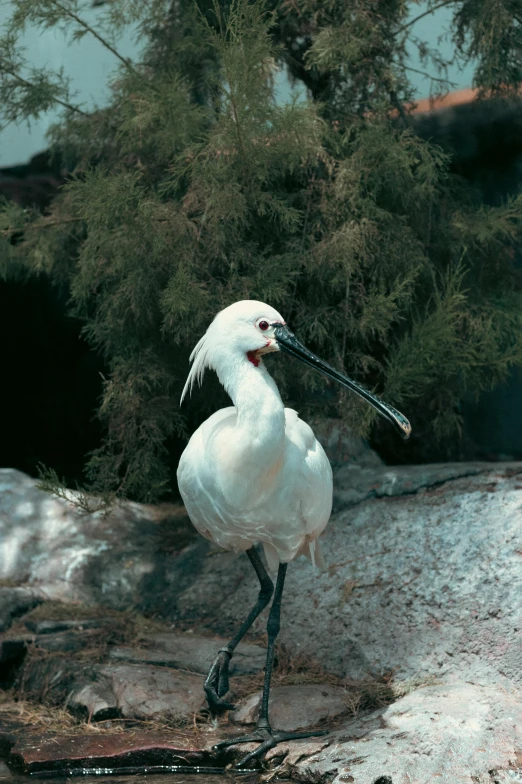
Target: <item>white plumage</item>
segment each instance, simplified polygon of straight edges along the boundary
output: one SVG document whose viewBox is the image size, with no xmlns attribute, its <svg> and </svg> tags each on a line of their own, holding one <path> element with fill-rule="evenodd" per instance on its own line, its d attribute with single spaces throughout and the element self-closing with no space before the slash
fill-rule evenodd
<svg viewBox="0 0 522 784">
<path fill-rule="evenodd" d="M 218 315 L 196 347 L 191 357 L 193 364 L 183 395 L 191 388 L 195 380 L 201 382 L 205 367 L 213 367 L 235 406 L 220 410 L 203 423 L 193 435 L 179 463 L 178 472 L 179 489 L 191 520 L 200 533 L 225 549 L 240 552 L 245 551 L 257 543 L 263 544 L 268 565 L 271 570 L 301 554 L 309 555 L 313 562 L 323 565 L 318 540 L 330 517 L 332 501 L 332 473 L 328 459 L 308 424 L 301 420 L 295 411 L 284 407 L 277 387 L 260 356 L 278 348 L 270 330 L 260 330 L 259 325 L 285 324 L 282 316 L 266 304 L 254 301 L 241 301 L 227 308 Z"/>
<path fill-rule="evenodd" d="M 409 422 L 397 411 L 308 351 L 289 330 L 280 314 L 268 305 L 255 301 L 242 301 L 229 306 L 218 314 L 191 354 L 192 366 L 181 400 L 196 381 L 201 382 L 206 368 L 214 368 L 234 405 L 215 413 L 194 433 L 181 458 L 178 469 L 179 488 L 190 518 L 199 532 L 225 549 L 247 553 L 259 579 L 260 589 L 256 603 L 235 635 L 225 648 L 220 649 L 203 685 L 211 711 L 229 710 L 234 706 L 223 698 L 229 687 L 229 663 L 238 644 L 273 597 L 267 625 L 268 640 L 264 687 L 256 729 L 252 733 L 220 742 L 215 748 L 221 749 L 239 743 L 259 741 L 258 747 L 239 762 L 239 768 L 280 742 L 323 734 L 322 730 L 290 732 L 272 731 L 269 720 L 269 696 L 276 637 L 279 631 L 281 604 L 287 563 L 300 554 L 308 555 L 312 561 L 322 565 L 318 539 L 330 517 L 332 502 L 332 474 L 329 461 L 311 429 L 293 410 L 284 408 L 278 389 L 263 363 L 262 356 L 270 351 L 284 351 L 352 390 L 372 405 L 407 438 L 410 432 Z M 277 580 L 274 586 L 255 549 L 257 543 L 263 544 L 269 569 L 277 569 Z"/>
</svg>

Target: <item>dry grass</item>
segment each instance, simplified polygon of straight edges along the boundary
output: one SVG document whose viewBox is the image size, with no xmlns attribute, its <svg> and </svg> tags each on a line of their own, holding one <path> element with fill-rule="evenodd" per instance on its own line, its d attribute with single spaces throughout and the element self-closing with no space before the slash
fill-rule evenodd
<svg viewBox="0 0 522 784">
<path fill-rule="evenodd" d="M 25 687 L 25 675 L 58 660 L 66 660 L 72 667 L 87 668 L 106 659 L 110 647 L 114 645 L 146 645 L 150 640 L 150 635 L 165 630 L 165 622 L 147 618 L 134 611 L 122 612 L 75 603 L 64 603 L 54 601 L 37 606 L 15 623 L 8 636 L 28 635 L 25 621 L 103 619 L 103 626 L 85 633 L 85 646 L 75 653 L 52 652 L 29 645 L 28 654 L 16 690 L 0 693 L 0 718 L 11 725 L 30 728 L 32 732 L 59 735 L 81 734 L 87 732 L 127 732 L 137 728 L 156 731 L 183 730 L 192 733 L 212 719 L 206 711 L 194 715 L 183 721 L 172 721 L 168 719 L 143 721 L 118 719 L 92 723 L 73 717 L 67 710 L 67 682 L 64 678 L 64 688 L 52 697 L 44 690 L 34 694 Z M 277 647 L 273 679 L 274 686 L 326 683 L 339 686 L 344 690 L 347 708 L 344 718 L 357 716 L 361 712 L 383 708 L 416 689 L 434 682 L 427 679 L 394 683 L 393 673 L 357 681 L 336 676 L 326 671 L 317 660 L 306 654 L 291 655 L 287 648 L 281 645 Z M 231 699 L 236 702 L 262 689 L 264 673 L 261 671 L 251 676 L 236 676 L 231 679 Z"/>
<path fill-rule="evenodd" d="M 3 724 L 9 726 L 30 728 L 36 732 L 44 731 L 59 734 L 68 733 L 76 727 L 78 723 L 71 714 L 64 709 L 52 707 L 26 700 L 20 699 L 14 690 L 0 692 L 0 715 Z"/>
<path fill-rule="evenodd" d="M 29 643 L 26 657 L 15 686 L 7 691 L 0 691 L 0 722 L 24 731 L 60 736 L 90 732 L 126 732 L 137 729 L 158 731 L 188 728 L 192 730 L 210 718 L 204 713 L 182 721 L 166 718 L 158 721 L 115 719 L 92 723 L 75 717 L 67 710 L 68 688 L 67 673 L 63 679 L 63 687 L 48 692 L 45 683 L 34 692 L 27 683 L 38 670 L 51 672 L 53 663 L 63 662 L 66 670 L 88 670 L 90 666 L 106 660 L 110 647 L 117 645 L 147 645 L 151 634 L 166 631 L 165 621 L 161 622 L 144 616 L 136 611 L 120 611 L 85 605 L 79 602 L 69 602 L 49 601 L 36 607 L 14 622 L 6 636 L 29 638 L 31 634 L 26 625 L 27 621 L 55 621 L 100 619 L 103 623 L 100 628 L 90 629 L 82 633 L 83 648 L 75 652 L 49 651 Z"/>
<path fill-rule="evenodd" d="M 3 693 L 0 699 L 0 716 L 4 722 L 29 729 L 36 734 L 42 733 L 57 736 L 80 734 L 87 732 L 126 732 L 139 729 L 157 732 L 179 730 L 197 733 L 202 726 L 212 720 L 207 711 L 193 715 L 182 721 L 165 718 L 160 720 L 138 720 L 116 719 L 91 723 L 74 717 L 67 710 L 67 695 L 63 692 L 59 704 L 51 704 L 45 694 L 35 695 L 24 691 L 22 678 L 17 689 Z M 358 715 L 361 711 L 374 710 L 390 704 L 400 696 L 425 683 L 400 684 L 400 689 L 395 688 L 390 675 L 377 679 L 354 681 L 337 677 L 325 671 L 318 661 L 304 654 L 292 656 L 284 646 L 278 646 L 273 681 L 274 686 L 328 683 L 343 687 L 346 697 L 347 709 L 344 717 Z M 262 671 L 253 675 L 232 678 L 232 695 L 235 702 L 262 689 L 264 675 Z M 66 657 L 70 658 L 70 654 L 51 653 L 35 648 L 30 654 L 32 658 L 29 666 L 35 666 L 39 661 Z M 89 663 L 101 656 L 101 648 L 81 652 L 74 655 L 79 665 Z"/>
<path fill-rule="evenodd" d="M 118 613 L 107 608 L 89 606 L 77 601 L 64 602 L 56 600 L 52 600 L 40 604 L 24 615 L 23 619 L 19 619 L 18 623 L 28 620 L 41 621 L 93 619 L 118 615 Z"/>
<path fill-rule="evenodd" d="M 28 642 L 24 663 L 18 674 L 14 687 L 7 692 L 1 692 L 0 717 L 7 721 L 34 726 L 35 732 L 47 730 L 62 734 L 79 727 L 78 731 L 85 731 L 86 723 L 73 718 L 66 708 L 71 679 L 75 672 L 89 672 L 91 667 L 106 660 L 111 646 L 145 643 L 151 634 L 165 630 L 165 624 L 145 617 L 134 611 L 119 611 L 87 606 L 80 603 L 65 603 L 53 601 L 38 606 L 14 622 L 5 638 L 23 637 L 27 640 L 31 640 L 31 634 L 26 625 L 26 621 L 54 621 L 98 619 L 103 620 L 101 627 L 80 631 L 82 647 L 76 651 L 49 651 Z M 49 677 L 63 665 L 63 674 L 50 691 L 48 684 Z M 108 727 L 105 721 L 98 725 L 94 724 L 96 732 Z M 117 722 L 111 721 L 111 730 L 121 728 Z"/>
<path fill-rule="evenodd" d="M 121 733 L 130 733 L 138 731 L 153 731 L 159 734 L 163 733 L 186 731 L 188 735 L 193 735 L 203 723 L 209 722 L 206 714 L 196 714 L 183 721 L 166 719 L 159 720 L 113 719 L 97 722 L 92 722 L 79 719 L 70 714 L 66 708 L 44 704 L 27 699 L 21 699 L 14 691 L 0 692 L 0 722 L 24 738 L 28 733 L 56 738 L 58 737 L 90 734 Z"/>
<path fill-rule="evenodd" d="M 20 618 L 16 619 L 6 634 L 6 638 L 26 636 L 31 633 L 26 625 L 26 621 L 74 621 L 98 619 L 103 622 L 99 628 L 91 629 L 85 639 L 86 647 L 74 654 L 75 657 L 99 661 L 105 657 L 109 646 L 146 643 L 150 635 L 165 630 L 165 622 L 146 617 L 135 611 L 120 611 L 97 607 L 93 607 L 79 603 L 65 603 L 57 601 L 51 601 L 39 605 Z M 39 650 L 30 645 L 28 654 L 32 655 Z M 61 654 L 70 657 L 70 653 Z"/>
<path fill-rule="evenodd" d="M 15 580 L 10 578 L 0 578 L 0 588 L 9 587 L 7 588 L 26 587 L 25 583 L 19 580 Z"/>
<path fill-rule="evenodd" d="M 395 691 L 392 673 L 388 673 L 379 678 L 371 678 L 356 680 L 340 677 L 326 671 L 316 659 L 304 653 L 292 655 L 285 646 L 277 646 L 275 666 L 272 681 L 273 686 L 316 684 L 326 683 L 338 686 L 344 690 L 347 707 L 346 715 L 356 716 L 362 711 L 375 710 L 387 706 L 404 694 Z M 263 671 L 250 676 L 235 677 L 231 681 L 234 701 L 238 701 L 262 689 L 264 676 Z"/>
</svg>

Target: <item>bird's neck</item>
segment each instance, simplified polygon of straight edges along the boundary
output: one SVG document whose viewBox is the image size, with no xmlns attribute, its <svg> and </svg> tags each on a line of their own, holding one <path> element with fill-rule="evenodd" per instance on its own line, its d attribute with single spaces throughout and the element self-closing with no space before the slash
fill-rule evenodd
<svg viewBox="0 0 522 784">
<path fill-rule="evenodd" d="M 277 386 L 262 363 L 256 364 L 241 358 L 229 366 L 226 373 L 218 374 L 233 402 L 237 412 L 236 422 L 232 432 L 226 432 L 224 443 L 215 440 L 219 451 L 216 467 L 223 497 L 236 507 L 244 510 L 260 504 L 265 496 L 270 493 L 278 478 L 285 452 L 285 418 L 284 407 Z"/>
<path fill-rule="evenodd" d="M 238 362 L 222 381 L 233 402 L 237 412 L 237 428 L 246 432 L 252 446 L 256 445 L 261 449 L 266 443 L 274 452 L 284 445 L 285 421 L 284 407 L 277 386 L 261 360 L 257 364 L 245 358 L 243 362 Z"/>
</svg>

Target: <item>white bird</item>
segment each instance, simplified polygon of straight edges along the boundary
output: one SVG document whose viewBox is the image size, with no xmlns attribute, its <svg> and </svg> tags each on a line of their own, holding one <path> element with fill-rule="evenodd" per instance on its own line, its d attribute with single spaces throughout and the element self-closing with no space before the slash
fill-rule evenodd
<svg viewBox="0 0 522 784">
<path fill-rule="evenodd" d="M 247 554 L 261 583 L 257 602 L 230 643 L 219 651 L 204 684 L 207 700 L 213 712 L 232 709 L 233 705 L 223 699 L 228 689 L 228 666 L 236 646 L 271 599 L 274 587 L 255 546 L 262 543 L 269 570 L 278 570 L 275 592 L 267 626 L 268 642 L 264 689 L 256 731 L 218 744 L 219 748 L 237 743 L 259 741 L 260 745 L 239 762 L 240 767 L 283 740 L 307 737 L 324 733 L 310 732 L 274 732 L 269 726 L 268 703 L 275 642 L 279 629 L 282 592 L 288 562 L 303 553 L 320 566 L 323 561 L 318 540 L 330 517 L 332 502 L 332 470 L 326 454 L 310 428 L 293 409 L 284 408 L 277 386 L 265 367 L 262 357 L 269 352 L 283 351 L 310 365 L 364 398 L 397 427 L 403 437 L 408 439 L 411 429 L 408 420 L 397 411 L 308 351 L 294 336 L 279 313 L 268 305 L 258 301 L 244 300 L 227 307 L 218 314 L 191 354 L 192 366 L 180 400 L 202 379 L 206 368 L 213 368 L 232 401 L 234 406 L 217 411 L 199 427 L 190 440 L 180 460 L 177 475 L 180 492 L 191 520 L 201 534 L 225 549 Z"/>
</svg>

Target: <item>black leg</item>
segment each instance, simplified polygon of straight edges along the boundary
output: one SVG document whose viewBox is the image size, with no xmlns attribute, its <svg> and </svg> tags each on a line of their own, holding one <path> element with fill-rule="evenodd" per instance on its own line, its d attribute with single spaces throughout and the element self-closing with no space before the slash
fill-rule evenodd
<svg viewBox="0 0 522 784">
<path fill-rule="evenodd" d="M 274 598 L 269 615 L 267 626 L 267 631 L 268 641 L 264 683 L 262 699 L 257 725 L 258 729 L 266 729 L 270 730 L 269 718 L 268 714 L 270 689 L 275 649 L 275 642 L 280 630 L 280 620 L 282 597 L 287 567 L 287 563 L 279 564 L 279 567 Z"/>
<path fill-rule="evenodd" d="M 237 633 L 225 648 L 221 649 L 211 667 L 205 681 L 204 688 L 209 706 L 212 712 L 216 713 L 226 710 L 231 710 L 235 707 L 230 703 L 222 699 L 229 689 L 229 663 L 235 649 L 255 620 L 271 600 L 274 589 L 273 584 L 255 548 L 253 547 L 246 551 L 260 582 L 260 589 L 257 601 Z"/>
<path fill-rule="evenodd" d="M 275 648 L 275 643 L 280 627 L 280 619 L 282 596 L 286 574 L 287 564 L 280 564 L 278 574 L 273 603 L 270 612 L 267 626 L 268 642 L 264 684 L 261 705 L 256 730 L 246 735 L 220 742 L 214 746 L 215 750 L 241 743 L 260 741 L 260 745 L 252 752 L 243 757 L 235 767 L 239 768 L 243 767 L 253 759 L 260 756 L 282 741 L 325 735 L 327 731 L 290 732 L 272 731 L 269 720 L 269 701 L 271 680 Z"/>
</svg>

